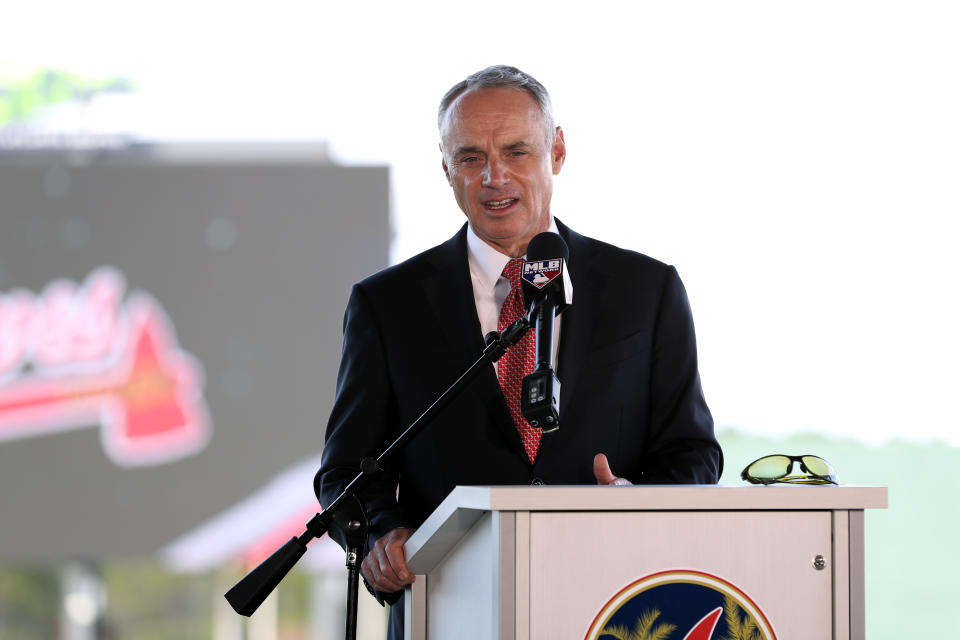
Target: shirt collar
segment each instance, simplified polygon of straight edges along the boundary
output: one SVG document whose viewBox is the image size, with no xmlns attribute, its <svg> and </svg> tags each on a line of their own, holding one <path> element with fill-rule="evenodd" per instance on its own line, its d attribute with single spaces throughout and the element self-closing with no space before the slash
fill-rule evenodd
<svg viewBox="0 0 960 640">
<path fill-rule="evenodd" d="M 467 236 L 468 260 L 471 271 L 488 289 L 493 289 L 501 275 L 504 268 L 511 258 L 495 249 L 477 236 L 472 227 L 468 223 Z M 554 219 L 551 215 L 551 222 L 548 231 L 558 234 L 558 229 Z"/>
</svg>

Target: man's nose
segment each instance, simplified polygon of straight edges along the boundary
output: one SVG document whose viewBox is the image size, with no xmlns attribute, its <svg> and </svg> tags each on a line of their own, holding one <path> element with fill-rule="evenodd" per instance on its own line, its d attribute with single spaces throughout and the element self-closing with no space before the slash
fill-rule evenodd
<svg viewBox="0 0 960 640">
<path fill-rule="evenodd" d="M 494 158 L 489 160 L 485 167 L 483 175 L 483 186 L 490 187 L 497 187 L 502 186 L 508 182 L 509 178 L 507 169 L 504 163 L 499 159 Z"/>
</svg>

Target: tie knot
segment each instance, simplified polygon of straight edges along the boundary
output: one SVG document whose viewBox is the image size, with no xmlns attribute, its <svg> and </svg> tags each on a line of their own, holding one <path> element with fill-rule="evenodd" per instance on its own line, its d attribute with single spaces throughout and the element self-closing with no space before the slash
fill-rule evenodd
<svg viewBox="0 0 960 640">
<path fill-rule="evenodd" d="M 502 276 L 506 278 L 510 284 L 511 290 L 520 288 L 520 278 L 522 265 L 525 261 L 521 258 L 513 258 L 507 263 L 502 272 Z"/>
</svg>

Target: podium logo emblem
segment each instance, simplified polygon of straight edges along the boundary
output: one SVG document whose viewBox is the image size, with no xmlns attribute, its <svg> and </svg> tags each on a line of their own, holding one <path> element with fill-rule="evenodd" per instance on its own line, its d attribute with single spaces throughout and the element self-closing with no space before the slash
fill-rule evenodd
<svg viewBox="0 0 960 640">
<path fill-rule="evenodd" d="M 716 576 L 692 570 L 671 570 L 650 575 L 636 581 L 615 594 L 594 619 L 584 640 L 778 640 L 771 625 L 764 614 L 749 596 L 732 584 Z"/>
</svg>

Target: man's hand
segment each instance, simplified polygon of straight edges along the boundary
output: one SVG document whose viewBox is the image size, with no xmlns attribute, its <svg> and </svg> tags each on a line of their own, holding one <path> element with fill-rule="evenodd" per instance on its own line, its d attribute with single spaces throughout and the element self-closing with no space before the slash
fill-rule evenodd
<svg viewBox="0 0 960 640">
<path fill-rule="evenodd" d="M 373 548 L 364 559 L 361 566 L 362 572 L 367 582 L 377 590 L 386 593 L 398 591 L 414 581 L 414 575 L 408 570 L 405 559 L 404 544 L 409 537 L 414 533 L 414 529 L 408 528 L 395 528 L 377 540 Z"/>
<path fill-rule="evenodd" d="M 599 485 L 610 485 L 614 486 L 629 485 L 633 484 L 629 480 L 620 477 L 614 476 L 610 468 L 608 460 L 604 454 L 599 453 L 594 457 L 593 468 L 594 474 Z"/>
</svg>

